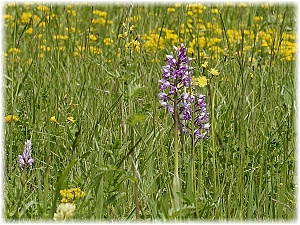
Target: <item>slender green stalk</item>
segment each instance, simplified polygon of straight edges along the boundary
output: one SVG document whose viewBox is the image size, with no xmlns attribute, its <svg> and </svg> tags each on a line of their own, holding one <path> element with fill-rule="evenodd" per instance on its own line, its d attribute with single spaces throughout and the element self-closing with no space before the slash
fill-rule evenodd
<svg viewBox="0 0 300 225">
<path fill-rule="evenodd" d="M 178 178 L 179 177 L 178 166 L 179 162 L 178 164 L 178 125 L 179 124 L 175 123 L 174 130 L 174 176 Z"/>
<path fill-rule="evenodd" d="M 130 127 L 130 145 L 133 150 L 131 153 L 132 165 L 132 169 L 134 181 L 134 192 L 135 206 L 136 220 L 139 221 L 140 219 L 140 214 L 139 199 L 138 182 L 138 178 L 136 172 L 135 159 L 134 148 L 135 144 L 134 141 L 135 137 L 134 133 L 134 129 L 133 125 L 131 126 Z M 129 98 L 129 112 L 131 116 L 133 113 L 133 105 L 132 98 Z M 131 96 L 131 86 L 130 84 L 128 85 L 129 91 L 129 96 Z"/>
<path fill-rule="evenodd" d="M 23 199 L 23 196 L 26 185 L 26 180 L 27 170 L 28 169 L 24 168 L 21 175 L 20 179 L 21 187 L 21 191 L 19 195 L 19 198 L 17 204 L 16 210 L 13 216 L 14 220 L 15 219 L 19 218 L 20 205 Z"/>
<path fill-rule="evenodd" d="M 216 87 L 212 88 L 209 88 L 211 97 L 211 135 L 212 150 L 213 160 L 213 183 L 215 188 L 217 188 L 217 183 L 216 166 L 216 143 L 215 136 L 216 138 L 215 131 L 215 114 L 214 116 L 215 109 L 214 104 L 215 106 L 215 89 Z"/>
<path fill-rule="evenodd" d="M 178 98 L 177 93 L 174 98 L 174 171 L 173 188 L 174 202 L 174 206 L 175 210 L 179 210 L 180 208 L 180 197 L 179 199 L 180 193 L 180 187 L 179 172 L 178 145 L 178 123 L 179 121 L 177 100 Z"/>
<path fill-rule="evenodd" d="M 136 172 L 136 170 L 134 162 L 135 157 L 134 156 L 134 152 L 133 150 L 131 154 L 132 162 L 132 168 L 134 180 L 134 192 L 135 204 L 136 210 L 135 208 L 136 216 L 136 220 L 139 221 L 140 219 L 140 214 L 139 197 L 138 184 L 138 180 Z M 131 146 L 133 147 L 134 146 L 134 142 L 135 141 L 131 142 Z M 133 136 L 131 140 L 134 140 L 134 138 Z"/>
<path fill-rule="evenodd" d="M 104 178 L 102 175 L 99 182 L 99 186 L 97 191 L 96 204 L 96 218 L 102 220 L 103 218 L 103 214 L 104 198 L 103 194 L 104 184 Z M 99 166 L 103 165 L 103 155 L 101 151 L 99 151 L 99 157 L 98 155 L 99 161 Z M 97 143 L 96 144 L 97 146 Z"/>
<path fill-rule="evenodd" d="M 191 144 L 192 144 L 191 149 L 191 167 L 192 181 L 193 193 L 194 191 L 193 195 L 195 195 L 196 190 L 196 186 L 195 182 L 196 178 L 195 165 L 195 140 L 194 135 L 192 135 L 192 139 Z M 194 118 L 192 118 L 192 121 L 194 121 Z"/>
<path fill-rule="evenodd" d="M 195 134 L 194 136 L 195 128 L 195 123 L 194 125 L 195 117 L 195 105 L 193 105 L 192 113 L 191 117 L 192 115 L 191 122 L 192 120 L 191 127 L 191 155 L 190 159 L 191 173 L 191 185 L 192 187 L 191 200 L 194 200 L 196 196 L 197 185 L 196 184 L 196 178 L 195 159 Z M 190 82 L 189 87 L 189 93 L 192 93 L 192 85 Z M 197 201 L 193 201 L 195 202 L 196 212 L 197 215 Z"/>
<path fill-rule="evenodd" d="M 50 133 L 48 133 L 48 140 L 47 147 L 45 151 L 45 158 L 44 158 L 46 166 L 45 170 L 44 179 L 44 199 L 43 210 L 43 214 L 46 219 L 47 215 L 47 209 L 48 201 L 49 183 L 50 165 L 50 152 L 51 148 L 50 141 Z"/>
<path fill-rule="evenodd" d="M 199 171 L 198 182 L 198 190 L 197 190 L 200 197 L 202 197 L 203 193 L 204 193 L 203 188 L 204 190 L 203 175 L 203 141 L 201 138 L 200 142 L 199 157 L 199 167 L 198 165 L 199 170 L 197 171 Z"/>
</svg>

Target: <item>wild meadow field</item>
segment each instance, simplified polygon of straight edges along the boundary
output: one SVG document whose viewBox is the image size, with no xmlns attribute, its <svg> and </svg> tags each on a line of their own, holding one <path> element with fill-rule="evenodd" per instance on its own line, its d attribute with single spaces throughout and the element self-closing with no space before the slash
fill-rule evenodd
<svg viewBox="0 0 300 225">
<path fill-rule="evenodd" d="M 4 115 L 3 188 L 3 216 L 5 221 L 127 221 L 292 221 L 296 219 L 296 167 L 295 163 L 296 137 L 296 54 L 297 50 L 296 21 L 297 8 L 294 4 L 237 2 L 233 3 L 170 3 L 161 5 L 157 3 L 103 3 L 99 2 L 51 3 L 7 3 L 3 7 L 3 66 Z"/>
</svg>

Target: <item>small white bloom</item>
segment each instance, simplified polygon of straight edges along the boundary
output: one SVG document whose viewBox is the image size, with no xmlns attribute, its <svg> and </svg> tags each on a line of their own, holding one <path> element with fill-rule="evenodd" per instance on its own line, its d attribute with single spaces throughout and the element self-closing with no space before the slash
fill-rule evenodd
<svg viewBox="0 0 300 225">
<path fill-rule="evenodd" d="M 204 129 L 209 129 L 210 128 L 210 124 L 208 123 L 204 124 L 204 128 L 203 126 Z"/>
<path fill-rule="evenodd" d="M 76 207 L 75 204 L 71 203 L 60 203 L 55 214 L 54 215 L 54 220 L 57 221 L 66 220 L 72 218 L 74 215 Z"/>
</svg>

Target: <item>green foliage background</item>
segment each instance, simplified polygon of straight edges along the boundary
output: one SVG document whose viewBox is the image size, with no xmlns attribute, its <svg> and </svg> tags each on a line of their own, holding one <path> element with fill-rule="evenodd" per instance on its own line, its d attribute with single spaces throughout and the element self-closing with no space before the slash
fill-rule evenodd
<svg viewBox="0 0 300 225">
<path fill-rule="evenodd" d="M 60 200 L 59 189 L 79 187 L 87 195 L 75 201 L 76 207 L 75 220 L 133 221 L 136 217 L 135 191 L 138 190 L 140 220 L 221 220 L 292 220 L 296 218 L 295 167 L 295 120 L 296 114 L 295 95 L 296 91 L 295 82 L 297 42 L 296 31 L 296 5 L 276 3 L 196 4 L 110 4 L 96 3 L 54 4 L 8 3 L 4 6 L 3 23 L 5 36 L 3 40 L 4 80 L 4 114 L 17 116 L 19 120 L 6 122 L 4 126 L 4 220 L 51 220 Z M 174 54 L 173 45 L 179 46 L 185 42 L 190 57 L 194 57 L 195 77 L 204 76 L 209 80 L 208 86 L 196 89 L 207 96 L 207 108 L 210 113 L 211 127 L 210 138 L 197 143 L 195 147 L 195 190 L 191 185 L 191 146 L 189 137 L 181 136 L 180 147 L 181 211 L 175 212 L 172 208 L 173 150 L 173 120 L 165 110 L 158 108 L 158 82 L 166 54 Z M 16 157 L 23 152 L 24 142 L 32 138 L 34 165 L 27 170 L 26 186 L 22 194 L 20 179 L 22 174 Z M 213 67 L 220 72 L 218 76 L 213 76 L 207 72 Z M 207 68 L 200 67 L 205 61 L 209 62 Z M 72 116 L 76 122 L 69 121 Z M 132 161 L 136 169 L 132 170 Z"/>
</svg>

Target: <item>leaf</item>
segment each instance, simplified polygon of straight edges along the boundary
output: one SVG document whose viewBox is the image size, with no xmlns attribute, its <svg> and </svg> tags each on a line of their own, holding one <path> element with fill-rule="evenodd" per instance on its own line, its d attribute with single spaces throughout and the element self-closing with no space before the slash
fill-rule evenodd
<svg viewBox="0 0 300 225">
<path fill-rule="evenodd" d="M 27 210 L 33 205 L 36 205 L 36 201 L 35 200 L 31 200 L 33 201 L 28 202 L 22 209 L 19 215 L 19 217 L 22 217 Z"/>
<path fill-rule="evenodd" d="M 195 206 L 193 205 L 184 205 L 180 207 L 180 209 L 175 210 L 173 207 L 169 209 L 169 217 L 175 219 L 173 218 L 185 217 L 183 218 L 189 217 L 194 215 L 195 211 Z"/>
<path fill-rule="evenodd" d="M 145 94 L 147 90 L 147 87 L 143 86 L 142 87 L 138 86 L 136 86 L 132 88 L 131 93 L 132 93 L 130 97 L 134 98 L 135 97 L 143 97 Z"/>
<path fill-rule="evenodd" d="M 115 171 L 119 169 L 115 166 L 113 165 L 108 165 L 110 164 L 106 165 L 100 165 L 99 167 L 99 171 L 102 171 L 100 172 L 105 171 Z"/>
<path fill-rule="evenodd" d="M 50 216 L 50 219 L 52 219 L 56 208 L 56 203 L 59 196 L 59 193 L 65 183 L 67 179 L 68 174 L 72 167 L 76 162 L 79 157 L 78 154 L 74 156 L 72 160 L 69 164 L 65 169 L 56 186 L 55 195 L 52 204 L 51 212 L 49 216 Z"/>
<path fill-rule="evenodd" d="M 127 117 L 126 122 L 128 124 L 132 126 L 133 126 L 138 123 L 141 122 L 143 122 L 147 117 L 147 115 L 139 114 L 135 114 L 137 113 L 133 114 Z"/>
<path fill-rule="evenodd" d="M 281 96 L 282 94 L 284 101 L 283 103 L 288 107 L 286 108 L 291 108 L 293 105 L 294 101 L 294 97 L 291 90 L 285 86 L 283 84 L 280 94 Z"/>
</svg>

